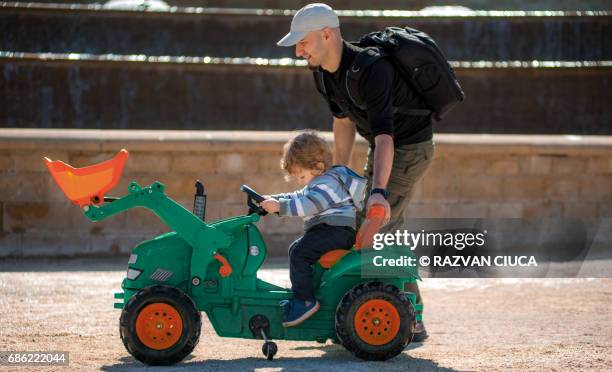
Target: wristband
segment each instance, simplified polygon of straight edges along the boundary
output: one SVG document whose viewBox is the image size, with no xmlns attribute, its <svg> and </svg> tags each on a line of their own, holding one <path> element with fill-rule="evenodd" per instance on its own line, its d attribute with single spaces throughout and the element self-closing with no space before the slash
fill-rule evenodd
<svg viewBox="0 0 612 372">
<path fill-rule="evenodd" d="M 389 192 L 386 190 L 382 188 L 375 188 L 370 192 L 370 196 L 371 195 L 378 193 L 382 195 L 385 199 L 388 199 L 389 195 Z"/>
</svg>

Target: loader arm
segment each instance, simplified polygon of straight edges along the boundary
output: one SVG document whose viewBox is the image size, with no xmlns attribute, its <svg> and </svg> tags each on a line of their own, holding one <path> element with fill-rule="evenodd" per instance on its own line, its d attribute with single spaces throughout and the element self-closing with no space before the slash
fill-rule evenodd
<svg viewBox="0 0 612 372">
<path fill-rule="evenodd" d="M 178 234 L 202 256 L 207 261 L 205 264 L 212 260 L 218 249 L 229 246 L 232 238 L 226 233 L 208 224 L 201 220 L 191 212 L 165 194 L 165 186 L 157 181 L 148 186 L 143 188 L 134 181 L 128 186 L 129 194 L 119 198 L 105 198 L 106 203 L 98 206 L 94 205 L 83 206 L 83 210 L 86 217 L 95 222 L 102 220 L 132 208 L 139 207 L 147 208 L 157 215 L 162 221 Z"/>
</svg>

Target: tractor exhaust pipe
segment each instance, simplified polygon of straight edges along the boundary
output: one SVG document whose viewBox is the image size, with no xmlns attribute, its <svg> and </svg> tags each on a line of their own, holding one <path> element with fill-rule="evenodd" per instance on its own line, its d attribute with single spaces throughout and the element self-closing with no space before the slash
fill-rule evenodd
<svg viewBox="0 0 612 372">
<path fill-rule="evenodd" d="M 195 184 L 196 192 L 194 196 L 194 201 L 193 214 L 195 215 L 203 221 L 205 220 L 206 199 L 207 197 L 203 183 L 198 179 Z"/>
</svg>

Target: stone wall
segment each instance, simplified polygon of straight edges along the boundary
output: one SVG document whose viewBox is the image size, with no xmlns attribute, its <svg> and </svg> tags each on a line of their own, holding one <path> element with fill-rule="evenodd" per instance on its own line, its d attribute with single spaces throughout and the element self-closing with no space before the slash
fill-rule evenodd
<svg viewBox="0 0 612 372">
<path fill-rule="evenodd" d="M 198 11 L 183 9 L 160 11 L 126 11 L 74 6 L 64 7 L 45 6 L 29 3 L 19 3 L 12 6 L 0 6 L 0 50 L 17 52 L 140 55 L 198 56 L 223 57 L 295 58 L 295 48 L 278 47 L 276 43 L 289 29 L 292 15 L 281 11 L 258 14 L 253 10 L 243 9 L 230 10 L 203 8 Z M 506 61 L 510 60 L 533 61 L 609 61 L 612 57 L 611 35 L 612 31 L 612 12 L 542 12 L 538 14 L 496 13 L 482 12 L 472 16 L 428 13 L 396 14 L 341 14 L 340 21 L 345 40 L 358 40 L 364 34 L 391 26 L 414 28 L 425 32 L 433 38 L 450 61 Z"/>
<path fill-rule="evenodd" d="M 337 10 L 344 9 L 378 9 L 382 10 L 399 9 L 417 10 L 432 6 L 455 6 L 466 7 L 477 10 L 607 10 L 611 8 L 608 0 L 530 0 L 526 1 L 508 0 L 413 0 L 409 1 L 401 0 L 380 0 L 376 1 L 366 0 L 329 0 L 324 2 Z M 311 0 L 167 0 L 163 2 L 171 6 L 188 7 L 249 8 L 297 9 L 312 2 Z M 103 4 L 108 1 L 92 0 L 36 0 L 37 3 Z"/>
<path fill-rule="evenodd" d="M 166 63 L 78 60 L 50 60 L 40 57 L 0 57 L 0 93 L 9 98 L 0 107 L 0 127 L 88 129 L 162 129 L 215 130 L 219 128 L 235 130 L 293 130 L 307 126 L 327 129 L 332 119 L 325 102 L 314 88 L 312 75 L 305 67 L 261 66 L 245 64 L 203 63 Z M 612 135 L 612 111 L 606 96 L 612 81 L 612 66 L 601 66 L 568 68 L 498 67 L 477 67 L 456 68 L 457 76 L 466 94 L 466 100 L 460 104 L 436 127 L 437 131 L 451 133 L 547 134 Z"/>
<path fill-rule="evenodd" d="M 88 165 L 110 158 L 121 148 L 129 149 L 130 155 L 121 182 L 110 194 L 119 196 L 127 193 L 127 185 L 134 180 L 145 186 L 158 179 L 165 184 L 168 195 L 191 210 L 196 178 L 204 181 L 208 196 L 207 220 L 245 213 L 245 197 L 239 190 L 240 184 L 248 184 L 263 193 L 287 191 L 297 186 L 284 181 L 278 165 L 283 143 L 291 136 L 291 132 L 205 131 L 128 131 L 1 129 L 0 136 L 0 257 L 99 255 L 125 254 L 138 242 L 166 231 L 166 227 L 148 210 L 132 210 L 95 224 L 84 217 L 78 207 L 67 201 L 46 170 L 42 156 L 64 161 L 76 167 Z M 407 212 L 407 217 L 485 217 L 540 218 L 553 217 L 612 218 L 612 137 L 481 135 L 440 134 L 435 136 L 436 152 L 433 164 L 417 189 L 411 206 Z M 272 216 L 263 219 L 259 225 L 265 235 L 272 254 L 283 255 L 287 245 L 301 230 L 300 220 Z M 365 159 L 366 143 L 359 142 L 353 157 L 352 168 L 361 169 Z"/>
</svg>

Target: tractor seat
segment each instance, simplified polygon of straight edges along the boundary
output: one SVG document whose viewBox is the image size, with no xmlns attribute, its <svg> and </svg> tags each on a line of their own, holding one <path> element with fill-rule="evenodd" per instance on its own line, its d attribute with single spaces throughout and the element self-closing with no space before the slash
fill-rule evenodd
<svg viewBox="0 0 612 372">
<path fill-rule="evenodd" d="M 383 224 L 385 213 L 385 207 L 379 204 L 375 204 L 370 209 L 367 214 L 366 218 L 356 235 L 354 250 L 360 250 L 364 247 L 372 247 L 374 236 L 379 230 Z M 352 250 L 344 249 L 337 249 L 328 252 L 321 256 L 318 262 L 324 269 L 329 269 Z"/>
<path fill-rule="evenodd" d="M 340 259 L 352 251 L 344 249 L 337 249 L 328 252 L 321 256 L 318 262 L 324 269 L 329 269 L 340 260 Z"/>
</svg>

